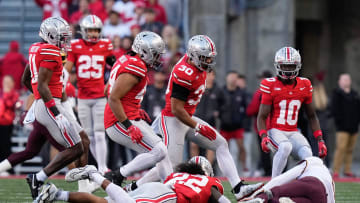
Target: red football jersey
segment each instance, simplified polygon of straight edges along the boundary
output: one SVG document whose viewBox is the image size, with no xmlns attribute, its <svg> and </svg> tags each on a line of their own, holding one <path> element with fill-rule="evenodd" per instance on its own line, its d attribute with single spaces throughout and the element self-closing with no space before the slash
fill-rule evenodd
<svg viewBox="0 0 360 203">
<path fill-rule="evenodd" d="M 296 80 L 296 84 L 286 85 L 281 82 L 277 77 L 264 79 L 261 83 L 260 88 L 262 92 L 262 97 L 261 104 L 272 105 L 272 109 L 270 115 L 270 119 L 271 119 L 269 128 L 274 128 L 285 131 L 296 131 L 297 129 L 298 113 L 302 103 L 308 104 L 312 102 L 312 93 L 313 89 L 311 83 L 307 78 L 297 77 Z"/>
<path fill-rule="evenodd" d="M 194 175 L 186 173 L 171 173 L 164 182 L 164 184 L 171 185 L 177 196 L 177 203 L 207 203 L 211 195 L 211 189 L 213 186 L 217 188 L 219 192 L 223 194 L 223 187 L 220 181 L 216 178 L 203 175 Z"/>
<path fill-rule="evenodd" d="M 37 89 L 39 68 L 41 67 L 46 68 L 53 71 L 50 82 L 49 82 L 48 86 L 50 90 L 52 96 L 56 98 L 62 98 L 62 90 L 63 86 L 62 81 L 62 69 L 63 71 L 62 61 L 60 53 L 60 49 L 57 46 L 46 43 L 38 42 L 40 43 L 35 43 L 30 46 L 29 51 L 29 61 L 31 76 L 31 82 L 34 95 L 35 99 L 41 99 L 40 95 Z"/>
<path fill-rule="evenodd" d="M 171 74 L 166 92 L 166 102 L 165 107 L 162 112 L 166 116 L 174 116 L 171 111 L 171 98 L 173 83 L 175 83 L 188 89 L 190 92 L 184 107 L 187 112 L 192 116 L 194 113 L 198 104 L 199 104 L 201 98 L 205 90 L 206 84 L 206 72 L 200 70 L 194 66 L 187 63 L 188 56 L 185 54 L 174 67 Z"/>
<path fill-rule="evenodd" d="M 110 40 L 106 39 L 101 39 L 96 43 L 89 43 L 82 39 L 77 39 L 71 41 L 71 48 L 68 52 L 67 60 L 72 62 L 75 64 L 77 75 L 78 98 L 83 99 L 92 99 L 97 98 L 104 97 L 104 72 L 106 61 L 106 57 L 112 55 L 112 51 L 113 47 Z"/>
<path fill-rule="evenodd" d="M 139 78 L 140 80 L 121 100 L 125 113 L 129 120 L 133 120 L 139 118 L 140 118 L 139 110 L 141 106 L 141 102 L 146 91 L 147 82 L 148 78 L 147 75 L 147 68 L 144 62 L 137 55 L 135 56 L 123 55 L 117 60 L 112 69 L 110 75 L 108 89 L 108 95 L 109 95 L 119 75 L 123 73 L 129 73 Z M 111 126 L 118 121 L 112 111 L 110 107 L 107 102 L 105 108 L 104 117 L 104 121 L 105 129 Z"/>
</svg>

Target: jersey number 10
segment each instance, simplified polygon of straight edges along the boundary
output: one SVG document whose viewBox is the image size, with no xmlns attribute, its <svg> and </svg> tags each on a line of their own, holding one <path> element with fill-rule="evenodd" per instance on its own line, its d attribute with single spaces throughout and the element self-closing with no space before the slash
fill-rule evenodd
<svg viewBox="0 0 360 203">
<path fill-rule="evenodd" d="M 298 114 L 301 104 L 302 103 L 298 100 L 292 100 L 288 103 L 287 104 L 287 100 L 282 100 L 279 102 L 280 112 L 279 116 L 277 119 L 277 124 L 280 124 L 285 125 L 286 123 L 289 125 L 296 125 L 298 118 Z M 285 119 L 286 113 L 287 110 L 287 116 Z"/>
</svg>

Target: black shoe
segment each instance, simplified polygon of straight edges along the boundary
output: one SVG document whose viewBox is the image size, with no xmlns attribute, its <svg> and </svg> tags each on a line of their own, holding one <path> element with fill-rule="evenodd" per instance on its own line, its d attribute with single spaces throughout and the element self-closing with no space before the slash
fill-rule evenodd
<svg viewBox="0 0 360 203">
<path fill-rule="evenodd" d="M 33 200 L 35 200 L 35 199 L 38 195 L 40 189 L 43 184 L 43 182 L 42 181 L 38 181 L 36 178 L 36 174 L 30 174 L 28 175 L 27 175 L 26 179 L 28 184 L 29 184 L 30 189 Z"/>
<path fill-rule="evenodd" d="M 126 177 L 122 176 L 119 169 L 118 169 L 114 171 L 112 171 L 105 173 L 104 177 L 115 184 L 121 187 L 121 185 L 125 178 Z"/>
</svg>

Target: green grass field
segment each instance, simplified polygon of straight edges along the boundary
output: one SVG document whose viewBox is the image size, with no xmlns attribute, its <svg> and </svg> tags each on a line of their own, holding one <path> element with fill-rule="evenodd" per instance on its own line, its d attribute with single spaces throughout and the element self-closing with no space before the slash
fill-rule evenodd
<svg viewBox="0 0 360 203">
<path fill-rule="evenodd" d="M 32 202 L 32 201 L 29 189 L 25 179 L 0 179 L 0 203 L 17 202 Z M 340 182 L 336 184 L 336 203 L 360 202 L 360 183 L 346 183 Z M 56 184 L 60 188 L 71 191 L 75 191 L 77 188 L 77 183 L 73 183 L 71 184 L 66 182 L 62 180 L 55 180 L 49 180 Z M 230 186 L 228 182 L 223 182 L 225 189 L 225 195 L 230 198 L 232 202 L 236 202 L 230 191 Z M 94 194 L 101 196 L 105 196 L 105 193 L 102 191 L 98 191 Z"/>
</svg>

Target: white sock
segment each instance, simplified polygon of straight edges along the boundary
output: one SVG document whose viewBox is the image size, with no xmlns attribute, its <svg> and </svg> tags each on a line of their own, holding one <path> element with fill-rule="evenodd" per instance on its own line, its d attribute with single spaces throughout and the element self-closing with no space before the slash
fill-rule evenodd
<svg viewBox="0 0 360 203">
<path fill-rule="evenodd" d="M 48 177 L 42 169 L 40 172 L 36 173 L 36 178 L 39 182 L 40 181 L 44 182 Z"/>
<path fill-rule="evenodd" d="M 287 162 L 288 156 L 290 155 L 292 148 L 292 146 L 290 142 L 281 142 L 278 146 L 278 150 L 275 154 L 273 158 L 272 177 L 273 178 L 281 174 L 285 167 Z"/>
<path fill-rule="evenodd" d="M 102 185 L 102 184 L 105 179 L 103 176 L 98 173 L 92 173 L 90 179 L 96 183 L 100 185 Z"/>
<path fill-rule="evenodd" d="M 59 190 L 56 195 L 55 199 L 58 200 L 67 202 L 69 198 L 69 191 L 65 191 Z"/>
<path fill-rule="evenodd" d="M 158 182 L 160 180 L 159 171 L 158 173 L 159 168 L 158 165 L 154 167 L 149 171 L 142 177 L 137 181 L 136 180 L 136 185 L 139 186 L 146 183 L 151 182 Z"/>
<path fill-rule="evenodd" d="M 108 170 L 108 168 L 106 163 L 107 159 L 107 145 L 105 137 L 105 132 L 94 132 L 95 148 L 95 156 L 98 166 L 98 171 L 103 174 Z"/>
<path fill-rule="evenodd" d="M 224 175 L 228 179 L 233 189 L 241 180 L 237 172 L 237 168 L 236 167 L 233 159 L 229 151 L 229 149 L 227 143 L 225 144 L 221 144 L 216 150 L 216 156 L 218 164 L 220 169 Z"/>
<path fill-rule="evenodd" d="M 114 202 L 121 202 L 132 203 L 136 203 L 136 202 L 133 198 L 129 196 L 129 194 L 125 192 L 122 188 L 112 183 L 107 186 L 105 191 Z"/>
<path fill-rule="evenodd" d="M 7 160 L 9 159 L 6 159 L 1 162 L 0 163 L 0 173 L 3 172 L 4 172 L 12 168 L 12 167 L 9 161 Z"/>
</svg>

